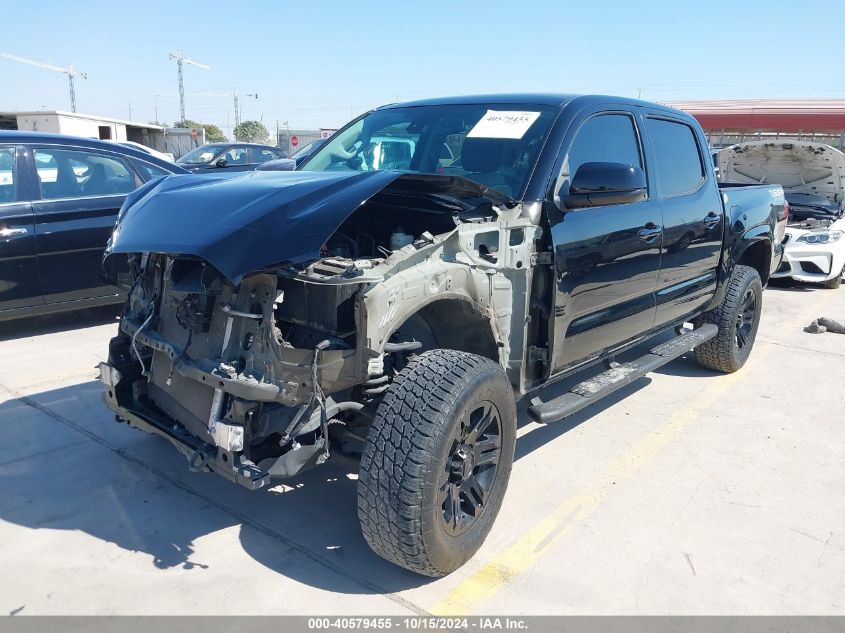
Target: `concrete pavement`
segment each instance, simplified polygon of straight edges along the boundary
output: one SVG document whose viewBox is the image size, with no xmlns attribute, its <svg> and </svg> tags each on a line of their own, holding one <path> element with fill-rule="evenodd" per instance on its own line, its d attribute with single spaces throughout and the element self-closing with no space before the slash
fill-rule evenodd
<svg viewBox="0 0 845 633">
<path fill-rule="evenodd" d="M 95 369 L 116 327 L 110 310 L 0 324 L 0 556 L 5 574 L 0 581 L 0 613 L 45 614 L 385 614 L 426 613 L 551 614 L 844 614 L 845 586 L 845 335 L 806 335 L 801 328 L 818 315 L 845 319 L 845 291 L 796 286 L 767 289 L 764 298 L 764 317 L 750 364 L 739 373 L 724 377 L 702 369 L 686 356 L 561 424 L 543 427 L 521 419 L 514 471 L 502 511 L 483 549 L 464 568 L 441 580 L 418 577 L 386 563 L 370 552 L 357 529 L 355 464 L 339 460 L 270 490 L 252 493 L 212 475 L 189 473 L 184 459 L 164 441 L 116 423 L 100 401 Z"/>
</svg>

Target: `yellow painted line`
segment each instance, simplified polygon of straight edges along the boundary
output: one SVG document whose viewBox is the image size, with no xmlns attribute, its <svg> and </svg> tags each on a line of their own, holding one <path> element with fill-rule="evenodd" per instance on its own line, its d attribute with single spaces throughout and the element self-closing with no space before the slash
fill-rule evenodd
<svg viewBox="0 0 845 633">
<path fill-rule="evenodd" d="M 469 614 L 506 584 L 533 565 L 545 552 L 594 511 L 618 488 L 620 483 L 636 474 L 689 425 L 699 417 L 716 397 L 743 379 L 751 367 L 758 363 L 767 353 L 757 348 L 744 368 L 735 373 L 720 377 L 693 399 L 682 405 L 674 412 L 669 421 L 642 440 L 600 473 L 585 493 L 567 498 L 542 520 L 491 561 L 448 593 L 430 609 L 432 614 L 455 616 Z"/>
</svg>

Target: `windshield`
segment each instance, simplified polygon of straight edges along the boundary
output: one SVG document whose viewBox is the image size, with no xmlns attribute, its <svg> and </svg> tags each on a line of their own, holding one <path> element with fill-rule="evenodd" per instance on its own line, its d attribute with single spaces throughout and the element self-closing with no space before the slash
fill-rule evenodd
<svg viewBox="0 0 845 633">
<path fill-rule="evenodd" d="M 209 163 L 220 149 L 218 146 L 201 146 L 179 158 L 177 162 L 183 164 L 204 164 Z"/>
<path fill-rule="evenodd" d="M 512 198 L 517 198 L 525 188 L 532 167 L 554 118 L 556 109 L 547 106 L 483 104 L 479 105 L 440 105 L 391 108 L 370 113 L 334 135 L 301 166 L 302 171 L 362 171 L 385 170 L 460 176 L 492 188 Z"/>
</svg>

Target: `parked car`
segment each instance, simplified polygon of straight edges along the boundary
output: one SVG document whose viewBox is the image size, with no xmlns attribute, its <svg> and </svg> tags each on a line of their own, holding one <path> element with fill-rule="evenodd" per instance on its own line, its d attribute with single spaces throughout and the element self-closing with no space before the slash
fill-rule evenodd
<svg viewBox="0 0 845 633">
<path fill-rule="evenodd" d="M 298 167 L 324 143 L 326 139 L 317 139 L 306 144 L 289 157 L 270 161 L 259 165 L 256 169 L 260 171 L 293 171 Z"/>
<path fill-rule="evenodd" d="M 103 281 L 101 265 L 103 250 L 112 232 L 119 209 L 127 194 L 143 183 L 163 175 L 188 172 L 175 165 L 135 149 L 108 142 L 59 135 L 9 131 L 0 131 L 0 320 L 35 314 L 125 301 L 125 295 Z"/>
<path fill-rule="evenodd" d="M 131 141 L 117 141 L 118 144 L 136 149 L 156 157 L 156 158 L 170 162 L 175 162 L 175 158 L 173 154 L 169 152 L 161 152 L 142 144 Z"/>
<path fill-rule="evenodd" d="M 726 179 L 737 182 L 780 183 L 784 188 L 790 216 L 783 241 L 785 245 L 783 260 L 780 267 L 772 274 L 773 278 L 789 277 L 800 282 L 817 283 L 829 289 L 839 288 L 845 273 L 845 160 L 845 154 L 832 146 L 808 141 L 760 141 L 734 145 L 719 152 L 719 163 Z"/>
<path fill-rule="evenodd" d="M 130 259 L 134 286 L 100 375 L 106 386 L 104 400 L 120 420 L 167 439 L 187 457 L 194 471 L 213 471 L 254 490 L 326 462 L 335 451 L 359 455 L 358 516 L 365 539 L 379 556 L 420 574 L 442 576 L 466 562 L 482 544 L 502 503 L 514 456 L 517 398 L 529 397 L 528 416 L 539 423 L 557 422 L 690 350 L 703 367 L 733 373 L 750 357 L 760 320 L 763 286 L 780 259 L 779 228 L 786 220 L 781 186 L 757 185 L 719 188 L 700 125 L 688 114 L 659 105 L 621 98 L 559 95 L 512 95 L 442 99 L 384 106 L 344 126 L 294 173 L 256 172 L 224 180 L 189 176 L 151 184 L 127 202 L 106 257 Z M 603 360 L 609 369 L 548 402 L 537 395 L 537 389 Z M 389 136 L 413 143 L 413 153 L 395 152 L 386 171 L 371 161 L 371 140 Z M 615 363 L 616 355 L 662 332 L 677 334 L 634 361 Z M 687 225 L 704 226 L 682 250 L 667 236 L 683 234 Z M 572 262 L 588 251 L 601 257 L 587 269 Z M 450 146 L 449 164 L 444 166 L 443 144 Z"/>
<path fill-rule="evenodd" d="M 286 158 L 284 153 L 280 148 L 265 145 L 246 143 L 211 143 L 199 147 L 181 157 L 176 161 L 178 165 L 192 172 L 227 171 L 247 171 L 254 170 L 258 165 L 271 160 Z"/>
</svg>

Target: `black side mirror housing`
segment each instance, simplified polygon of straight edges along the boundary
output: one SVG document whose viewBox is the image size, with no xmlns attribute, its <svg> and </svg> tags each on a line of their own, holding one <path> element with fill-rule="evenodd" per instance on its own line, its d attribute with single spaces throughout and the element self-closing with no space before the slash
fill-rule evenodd
<svg viewBox="0 0 845 633">
<path fill-rule="evenodd" d="M 222 168 L 227 166 L 227 162 L 225 158 L 219 158 L 215 163 L 216 167 Z"/>
<path fill-rule="evenodd" d="M 563 210 L 579 208 L 602 206 L 633 203 L 645 200 L 647 196 L 647 181 L 643 170 L 639 167 L 620 163 L 598 162 L 589 162 L 580 166 L 570 183 L 568 193 L 561 190 L 559 198 Z"/>
</svg>

